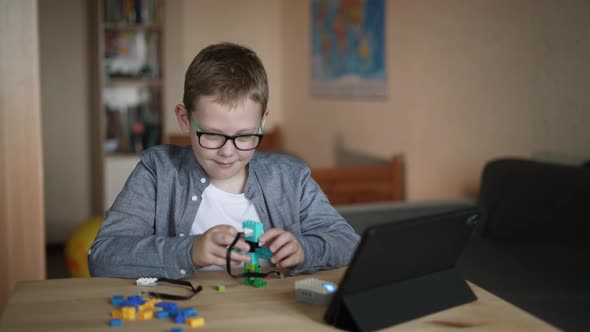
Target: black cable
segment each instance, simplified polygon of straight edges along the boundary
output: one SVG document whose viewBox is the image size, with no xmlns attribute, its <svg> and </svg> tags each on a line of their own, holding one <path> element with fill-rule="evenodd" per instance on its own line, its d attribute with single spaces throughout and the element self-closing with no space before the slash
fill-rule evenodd
<svg viewBox="0 0 590 332">
<path fill-rule="evenodd" d="M 267 273 L 253 272 L 246 272 L 234 275 L 231 271 L 231 253 L 233 250 L 240 237 L 244 235 L 244 233 L 240 231 L 230 245 L 227 250 L 226 259 L 226 270 L 229 275 L 234 278 L 254 278 L 258 277 L 263 278 L 267 277 L 270 274 L 274 274 L 281 278 L 284 278 L 281 272 L 277 270 L 274 270 Z"/>
<path fill-rule="evenodd" d="M 203 289 L 201 285 L 199 285 L 195 288 L 190 282 L 183 280 L 177 280 L 164 278 L 160 278 L 157 282 L 165 282 L 178 285 L 187 286 L 192 290 L 192 294 L 184 296 L 182 295 L 169 294 L 147 291 L 142 291 L 140 295 L 163 299 L 172 300 L 187 300 L 193 297 Z"/>
</svg>

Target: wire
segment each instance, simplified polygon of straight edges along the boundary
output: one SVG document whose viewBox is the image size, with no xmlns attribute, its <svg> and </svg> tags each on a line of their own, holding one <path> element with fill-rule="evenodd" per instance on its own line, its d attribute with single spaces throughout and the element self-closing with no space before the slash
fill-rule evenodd
<svg viewBox="0 0 590 332">
<path fill-rule="evenodd" d="M 177 280 L 164 278 L 160 278 L 157 282 L 165 282 L 178 285 L 191 287 L 192 294 L 184 296 L 182 295 L 168 294 L 156 292 L 146 291 L 141 291 L 141 295 L 170 300 L 187 300 L 193 297 L 203 289 L 201 285 L 199 285 L 195 288 L 190 282 L 183 280 Z"/>
<path fill-rule="evenodd" d="M 228 248 L 226 256 L 226 270 L 229 275 L 234 278 L 264 278 L 271 274 L 274 274 L 279 277 L 284 278 L 281 272 L 277 270 L 274 270 L 267 273 L 253 272 L 246 272 L 238 274 L 232 274 L 231 263 L 231 253 L 235 246 L 238 241 L 244 234 L 243 232 L 239 232 Z"/>
</svg>

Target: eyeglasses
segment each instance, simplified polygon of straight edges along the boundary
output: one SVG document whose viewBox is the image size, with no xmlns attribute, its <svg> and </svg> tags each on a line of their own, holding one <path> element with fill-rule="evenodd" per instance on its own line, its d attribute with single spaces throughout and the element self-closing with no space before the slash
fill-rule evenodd
<svg viewBox="0 0 590 332">
<path fill-rule="evenodd" d="M 206 149 L 219 149 L 225 145 L 228 139 L 232 141 L 237 150 L 244 151 L 248 151 L 256 149 L 260 144 L 263 137 L 262 118 L 259 127 L 261 134 L 242 134 L 230 136 L 224 134 L 200 131 L 191 113 L 189 113 L 190 118 L 194 129 L 195 129 L 198 140 L 200 146 Z"/>
</svg>

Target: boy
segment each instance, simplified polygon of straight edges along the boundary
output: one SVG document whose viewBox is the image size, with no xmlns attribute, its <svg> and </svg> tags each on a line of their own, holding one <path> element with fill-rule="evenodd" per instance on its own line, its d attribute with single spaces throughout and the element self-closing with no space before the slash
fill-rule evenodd
<svg viewBox="0 0 590 332">
<path fill-rule="evenodd" d="M 258 56 L 249 49 L 235 44 L 221 43 L 202 49 L 190 65 L 185 76 L 183 105 L 178 105 L 175 111 L 180 128 L 191 138 L 191 147 L 165 145 L 147 149 L 110 210 L 88 254 L 90 275 L 133 278 L 145 276 L 175 278 L 187 277 L 206 267 L 225 264 L 226 249 L 241 229 L 243 220 L 262 221 L 265 231 L 260 240 L 273 254 L 270 262 L 281 268 L 289 268 L 292 275 L 339 267 L 348 263 L 360 238 L 330 204 L 315 181 L 311 180 L 309 167 L 288 155 L 254 153 L 260 142 L 267 117 L 268 85 L 265 70 Z M 248 262 L 250 256 L 236 251 L 231 253 L 232 264 Z M 235 247 L 248 252 L 249 245 L 241 239 Z"/>
</svg>

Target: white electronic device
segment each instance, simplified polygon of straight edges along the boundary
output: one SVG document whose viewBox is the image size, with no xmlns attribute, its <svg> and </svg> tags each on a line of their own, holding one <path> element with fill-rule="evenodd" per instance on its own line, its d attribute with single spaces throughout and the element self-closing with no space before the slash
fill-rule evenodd
<svg viewBox="0 0 590 332">
<path fill-rule="evenodd" d="M 318 279 L 314 278 L 307 278 L 295 282 L 296 299 L 299 301 L 313 304 L 317 304 L 324 305 L 328 304 L 332 296 L 336 290 L 336 286 L 331 282 Z"/>
</svg>

